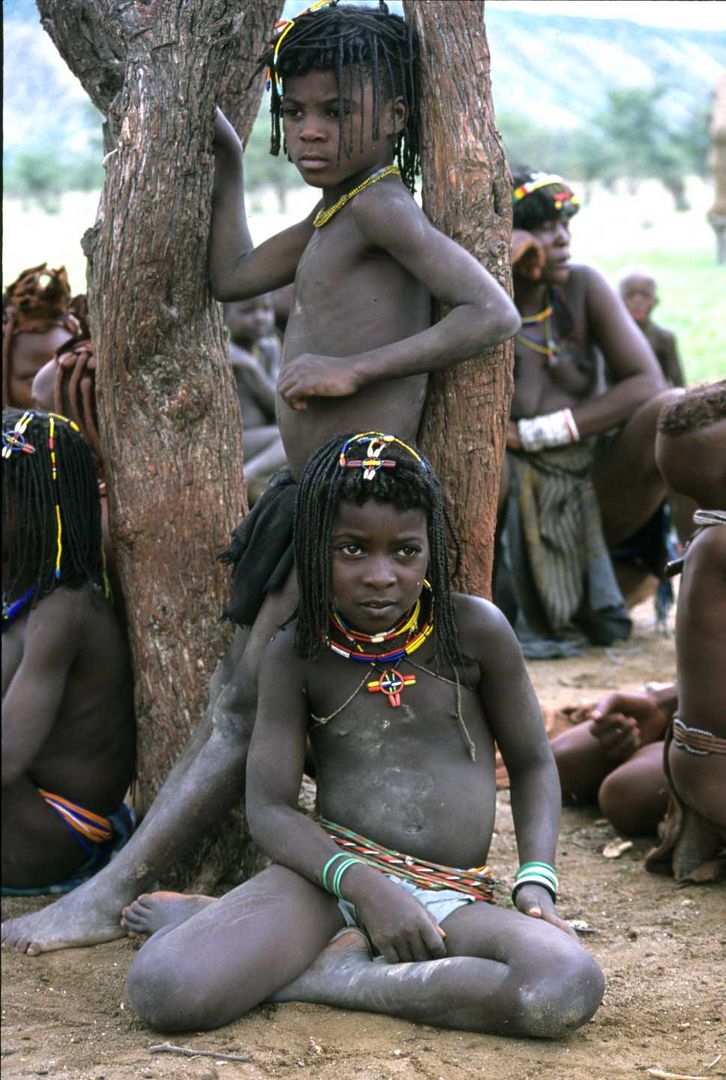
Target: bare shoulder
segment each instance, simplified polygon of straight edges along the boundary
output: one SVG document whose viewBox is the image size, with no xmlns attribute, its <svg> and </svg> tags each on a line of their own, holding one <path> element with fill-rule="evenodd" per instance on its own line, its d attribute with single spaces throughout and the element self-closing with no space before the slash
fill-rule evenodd
<svg viewBox="0 0 726 1080">
<path fill-rule="evenodd" d="M 689 573 L 716 575 L 726 580 L 726 525 L 716 525 L 706 528 L 695 536 L 689 545 L 685 558 L 684 569 Z"/>
<path fill-rule="evenodd" d="M 395 236 L 407 241 L 413 243 L 436 231 L 405 185 L 400 180 L 388 179 L 361 192 L 350 205 L 353 219 L 362 234 L 373 242 L 386 246 Z"/>
<path fill-rule="evenodd" d="M 509 656 L 518 663 L 521 658 L 521 651 L 515 635 L 507 619 L 495 605 L 485 599 L 455 592 L 453 596 L 456 619 L 462 650 L 466 656 L 487 663 L 495 659 L 498 664 Z"/>
<path fill-rule="evenodd" d="M 263 667 L 269 671 L 283 668 L 287 672 L 294 670 L 300 670 L 305 663 L 300 656 L 295 646 L 295 623 L 293 622 L 279 629 L 271 639 L 266 647 L 263 659 Z"/>
</svg>

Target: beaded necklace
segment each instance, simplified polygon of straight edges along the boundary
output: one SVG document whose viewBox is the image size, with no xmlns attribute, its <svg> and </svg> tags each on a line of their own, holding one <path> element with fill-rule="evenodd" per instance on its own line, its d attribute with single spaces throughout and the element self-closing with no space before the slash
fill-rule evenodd
<svg viewBox="0 0 726 1080">
<path fill-rule="evenodd" d="M 523 333 L 516 334 L 515 339 L 535 352 L 546 357 L 546 367 L 553 367 L 557 361 L 558 346 L 552 331 L 552 317 L 554 309 L 551 301 L 542 311 L 534 315 L 522 318 L 522 326 L 543 324 L 544 334 L 544 344 Z"/>
<path fill-rule="evenodd" d="M 392 630 L 374 635 L 367 635 L 347 627 L 336 610 L 331 612 L 331 624 L 348 638 L 352 647 L 348 648 L 326 635 L 325 643 L 330 650 L 345 659 L 369 665 L 372 670 L 370 674 L 379 676 L 367 682 L 368 692 L 385 694 L 391 707 L 400 707 L 402 693 L 406 687 L 416 684 L 416 676 L 412 674 L 404 675 L 392 665 L 406 659 L 421 647 L 435 628 L 432 609 L 425 624 L 419 630 L 418 622 L 421 606 L 420 597 L 411 612 Z M 381 653 L 365 652 L 361 643 L 378 644 L 405 634 L 409 635 L 405 643 L 397 648 Z M 367 674 L 354 693 L 354 697 L 369 678 Z M 429 593 L 429 602 L 431 607 L 431 588 L 428 582 L 423 582 Z"/>
<path fill-rule="evenodd" d="M 344 195 L 335 203 L 327 209 L 321 209 L 316 215 L 313 221 L 314 228 L 322 228 L 350 201 L 363 190 L 391 175 L 401 176 L 400 169 L 395 165 L 390 165 L 376 171 Z"/>
</svg>

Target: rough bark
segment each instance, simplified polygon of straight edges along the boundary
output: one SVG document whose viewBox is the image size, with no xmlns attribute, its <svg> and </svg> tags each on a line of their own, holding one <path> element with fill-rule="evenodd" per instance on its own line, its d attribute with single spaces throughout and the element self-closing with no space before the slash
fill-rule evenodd
<svg viewBox="0 0 726 1080">
<path fill-rule="evenodd" d="M 490 56 L 485 33 L 483 0 L 404 0 L 405 14 L 419 33 L 422 55 L 422 204 L 432 224 L 466 248 L 511 292 L 511 181 L 500 137 L 495 125 L 490 85 Z M 464 550 L 463 567 L 455 586 L 466 593 L 490 597 L 498 486 L 512 389 L 513 348 L 509 342 L 431 378 L 419 440 L 440 476 Z"/>
<path fill-rule="evenodd" d="M 107 470 L 111 532 L 129 618 L 138 729 L 138 785 L 141 810 L 149 806 L 194 725 L 204 712 L 210 675 L 230 640 L 230 628 L 218 621 L 228 593 L 228 571 L 215 560 L 245 510 L 239 409 L 228 365 L 220 312 L 208 291 L 207 256 L 211 205 L 213 112 L 224 74 L 244 56 L 258 56 L 279 11 L 278 0 L 158 0 L 154 3 L 101 0 L 37 0 L 44 27 L 99 109 L 109 118 L 115 148 L 105 159 L 106 177 L 95 226 L 83 240 L 89 261 L 88 299 L 97 359 L 97 391 L 101 439 Z M 255 116 L 260 85 L 250 92 L 255 101 L 236 112 L 236 119 Z"/>
</svg>

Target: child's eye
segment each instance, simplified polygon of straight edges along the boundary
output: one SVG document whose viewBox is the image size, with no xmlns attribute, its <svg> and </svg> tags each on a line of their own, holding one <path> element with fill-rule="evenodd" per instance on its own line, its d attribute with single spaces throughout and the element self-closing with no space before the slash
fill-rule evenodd
<svg viewBox="0 0 726 1080">
<path fill-rule="evenodd" d="M 355 558 L 363 555 L 363 551 L 360 545 L 356 543 L 351 542 L 347 543 L 341 544 L 335 549 L 348 557 Z"/>
<path fill-rule="evenodd" d="M 398 554 L 408 559 L 414 558 L 421 553 L 421 548 L 417 545 L 404 545 L 399 550 Z"/>
<path fill-rule="evenodd" d="M 298 118 L 301 114 L 301 110 L 296 106 L 288 105 L 290 106 L 283 106 L 282 113 L 283 117 L 292 118 Z"/>
</svg>

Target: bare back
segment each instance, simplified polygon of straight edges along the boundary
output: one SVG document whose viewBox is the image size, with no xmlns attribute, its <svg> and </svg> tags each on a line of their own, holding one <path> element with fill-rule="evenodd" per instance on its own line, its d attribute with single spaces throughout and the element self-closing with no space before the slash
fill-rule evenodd
<svg viewBox="0 0 726 1080">
<path fill-rule="evenodd" d="M 122 800 L 133 771 L 134 741 L 131 674 L 127 650 L 111 604 L 94 588 L 71 589 L 61 586 L 13 624 L 3 636 L 3 752 L 12 763 L 20 764 L 36 786 L 47 789 L 101 813 L 113 812 Z"/>
<path fill-rule="evenodd" d="M 303 353 L 345 357 L 407 338 L 428 328 L 431 323 L 431 298 L 429 292 L 385 250 L 373 248 L 364 241 L 354 215 L 348 212 L 313 234 L 298 264 L 293 302 L 285 337 L 282 367 Z M 278 421 L 292 471 L 298 476 L 311 453 L 331 435 L 349 430 L 375 430 L 395 431 L 406 440 L 415 440 L 427 387 L 425 374 L 370 383 L 348 398 L 311 398 L 305 411 L 292 410 L 278 394 L 277 403 Z"/>
</svg>

